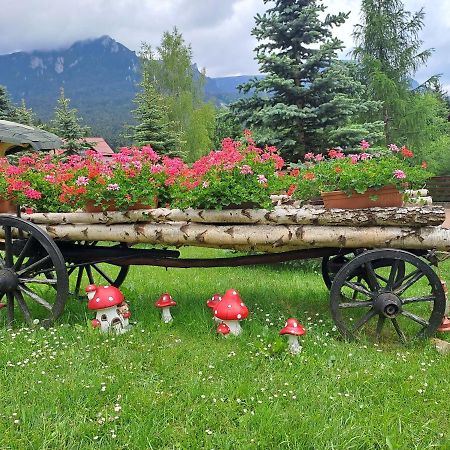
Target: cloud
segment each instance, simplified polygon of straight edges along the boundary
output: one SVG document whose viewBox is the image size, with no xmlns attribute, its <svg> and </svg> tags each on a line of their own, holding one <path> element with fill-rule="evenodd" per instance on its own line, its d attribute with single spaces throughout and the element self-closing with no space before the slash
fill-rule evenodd
<svg viewBox="0 0 450 450">
<path fill-rule="evenodd" d="M 30 51 L 36 49 L 51 49 L 69 46 L 75 41 L 107 34 L 133 50 L 138 50 L 143 40 L 154 46 L 159 44 L 163 32 L 177 26 L 187 42 L 191 43 L 195 61 L 201 67 L 205 67 L 210 76 L 220 76 L 243 73 L 248 74 L 256 73 L 258 69 L 253 50 L 257 43 L 251 35 L 255 14 L 264 11 L 268 6 L 261 0 L 45 0 L 16 0 L 2 2 L 2 21 L 0 47 L 0 54 L 16 51 Z M 427 48 L 433 46 L 436 50 L 427 67 L 420 69 L 416 76 L 419 82 L 436 73 L 444 73 L 443 83 L 450 86 L 450 63 L 447 58 L 450 51 L 450 0 L 439 0 L 426 8 L 425 28 L 421 34 Z M 353 44 L 352 37 L 353 25 L 359 21 L 360 0 L 338 0 L 334 2 L 324 1 L 330 13 L 350 12 L 350 18 L 345 24 L 335 30 L 336 35 L 343 41 L 346 47 L 341 56 L 345 57 Z M 424 0 L 405 0 L 405 8 L 412 11 L 420 9 Z"/>
</svg>

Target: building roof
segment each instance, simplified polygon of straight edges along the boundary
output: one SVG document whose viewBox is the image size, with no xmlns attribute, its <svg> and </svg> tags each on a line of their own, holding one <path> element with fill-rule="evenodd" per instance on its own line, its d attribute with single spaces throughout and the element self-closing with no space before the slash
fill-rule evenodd
<svg viewBox="0 0 450 450">
<path fill-rule="evenodd" d="M 0 142 L 18 145 L 29 144 L 35 151 L 44 150 L 49 150 L 58 148 L 63 145 L 63 141 L 56 135 L 41 129 L 17 123 L 3 120 L 0 120 Z"/>
<path fill-rule="evenodd" d="M 91 146 L 91 148 L 106 157 L 111 157 L 114 153 L 114 152 L 108 144 L 103 138 L 99 137 L 86 137 L 82 140 L 86 142 Z"/>
</svg>

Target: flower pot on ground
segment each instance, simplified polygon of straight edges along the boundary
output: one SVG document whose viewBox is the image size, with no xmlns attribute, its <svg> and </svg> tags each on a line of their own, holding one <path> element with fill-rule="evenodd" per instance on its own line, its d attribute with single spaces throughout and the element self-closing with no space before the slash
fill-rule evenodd
<svg viewBox="0 0 450 450">
<path fill-rule="evenodd" d="M 358 209 L 376 207 L 400 207 L 403 203 L 403 195 L 395 186 L 391 185 L 376 189 L 369 189 L 361 194 L 354 191 L 350 193 L 350 195 L 343 191 L 322 192 L 321 196 L 323 200 L 325 208 L 330 209 L 336 208 L 345 209 Z"/>
</svg>

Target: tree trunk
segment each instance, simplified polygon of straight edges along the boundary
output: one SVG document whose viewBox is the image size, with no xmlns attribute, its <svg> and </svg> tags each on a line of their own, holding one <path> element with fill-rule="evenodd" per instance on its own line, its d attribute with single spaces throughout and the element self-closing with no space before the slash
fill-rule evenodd
<svg viewBox="0 0 450 450">
<path fill-rule="evenodd" d="M 445 210 L 440 206 L 419 206 L 395 208 L 375 208 L 356 210 L 343 210 L 337 209 L 331 210 L 318 206 L 306 206 L 302 208 L 277 207 L 272 211 L 262 209 L 214 210 L 204 210 L 188 209 L 184 210 L 163 208 L 147 210 L 139 210 L 123 212 L 117 211 L 98 213 L 37 213 L 28 215 L 24 214 L 22 217 L 35 223 L 50 224 L 106 224 L 152 222 L 162 223 L 177 222 L 187 222 L 211 224 L 250 224 L 325 225 L 352 226 L 358 227 L 379 225 L 386 226 L 406 225 L 410 227 L 416 227 L 440 225 L 445 221 Z"/>
<path fill-rule="evenodd" d="M 450 251 L 450 230 L 439 227 L 425 227 L 421 228 L 401 227 L 368 227 L 364 228 L 340 226 L 274 225 L 213 225 L 178 222 L 179 223 L 161 224 L 142 223 L 109 225 L 98 224 L 90 225 L 75 224 L 57 225 L 40 225 L 52 238 L 72 241 L 76 240 L 125 242 L 132 244 L 143 243 L 158 244 L 177 247 L 190 246 L 233 249 L 251 251 L 278 252 L 297 249 L 330 247 L 349 248 L 382 248 L 386 247 L 412 249 L 434 249 Z M 4 231 L 0 228 L 0 238 Z"/>
</svg>

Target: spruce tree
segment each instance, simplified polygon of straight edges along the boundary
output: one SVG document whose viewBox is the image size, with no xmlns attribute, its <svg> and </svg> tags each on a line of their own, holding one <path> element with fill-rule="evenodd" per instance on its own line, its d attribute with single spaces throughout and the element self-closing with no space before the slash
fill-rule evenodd
<svg viewBox="0 0 450 450">
<path fill-rule="evenodd" d="M 274 6 L 261 15 L 256 15 L 256 25 L 252 32 L 259 42 L 255 50 L 261 73 L 266 75 L 261 79 L 254 79 L 240 87 L 241 91 L 249 96 L 243 98 L 231 105 L 231 112 L 239 117 L 248 128 L 252 129 L 259 140 L 278 146 L 287 159 L 296 160 L 308 151 L 322 150 L 330 144 L 329 132 L 345 125 L 358 114 L 358 108 L 364 101 L 360 99 L 354 100 L 350 95 L 357 87 L 358 83 L 347 87 L 349 80 L 341 78 L 346 67 L 337 66 L 337 52 L 343 48 L 343 43 L 332 35 L 332 29 L 344 23 L 349 14 L 323 15 L 326 8 L 319 0 L 274 0 Z M 270 0 L 263 0 L 268 4 Z"/>
<path fill-rule="evenodd" d="M 361 23 L 355 26 L 354 35 L 356 44 L 353 54 L 362 67 L 369 94 L 372 99 L 382 102 L 382 109 L 378 117 L 384 122 L 384 131 L 387 144 L 402 141 L 414 146 L 414 137 L 420 117 L 416 115 L 417 110 L 413 106 L 415 102 L 415 93 L 411 91 L 409 86 L 411 78 L 420 66 L 424 64 L 432 53 L 431 49 L 421 50 L 422 42 L 419 38 L 419 34 L 423 27 L 424 13 L 423 9 L 414 13 L 406 12 L 402 0 L 363 0 L 361 7 Z"/>
<path fill-rule="evenodd" d="M 165 103 L 153 84 L 148 73 L 144 71 L 142 80 L 140 84 L 141 89 L 137 94 L 135 99 L 136 107 L 133 114 L 137 124 L 131 127 L 131 137 L 134 145 L 140 146 L 149 145 L 158 153 L 173 156 L 183 156 L 179 136 L 175 130 L 173 123 L 168 119 L 167 110 Z"/>
<path fill-rule="evenodd" d="M 16 109 L 11 101 L 8 93 L 6 87 L 0 85 L 0 120 L 16 121 Z"/>
<path fill-rule="evenodd" d="M 32 109 L 27 107 L 24 99 L 22 99 L 20 106 L 16 107 L 15 110 L 15 114 L 16 120 L 17 122 L 25 125 L 34 126 L 36 125 L 38 120 L 37 120 L 36 116 L 32 110 Z"/>
<path fill-rule="evenodd" d="M 81 125 L 82 118 L 78 117 L 78 110 L 70 107 L 70 99 L 65 97 L 64 91 L 61 87 L 60 95 L 55 110 L 54 118 L 51 123 L 51 131 L 66 141 L 62 147 L 70 153 L 76 153 L 91 147 L 83 141 L 83 137 L 86 137 L 89 131 L 89 128 Z"/>
</svg>

